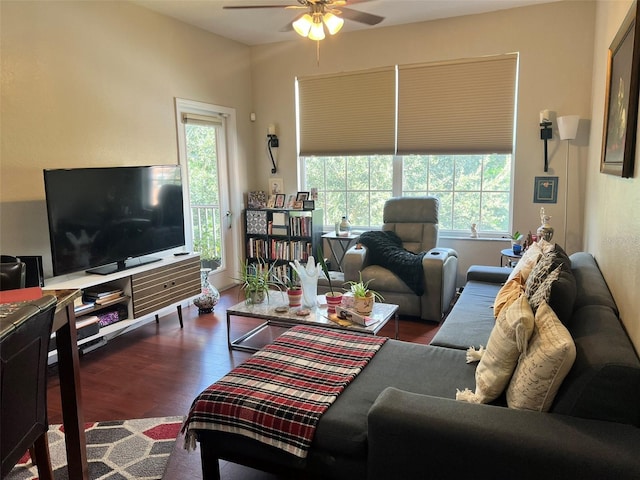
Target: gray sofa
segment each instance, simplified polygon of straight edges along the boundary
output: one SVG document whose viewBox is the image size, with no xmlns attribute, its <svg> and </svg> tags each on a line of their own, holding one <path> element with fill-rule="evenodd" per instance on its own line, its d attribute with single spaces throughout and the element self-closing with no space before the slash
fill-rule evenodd
<svg viewBox="0 0 640 480">
<path fill-rule="evenodd" d="M 565 323 L 576 344 L 576 360 L 560 388 L 549 414 L 507 408 L 501 398 L 489 405 L 455 401 L 456 389 L 475 388 L 475 364 L 466 364 L 466 351 L 469 346 L 486 345 L 494 323 L 491 305 L 509 270 L 493 267 L 471 267 L 468 280 L 456 304 L 430 345 L 418 345 L 389 339 L 365 368 L 321 417 L 306 464 L 249 439 L 233 435 L 202 431 L 198 434 L 205 478 L 218 478 L 217 458 L 222 458 L 268 470 L 285 471 L 293 478 L 364 479 L 459 478 L 466 475 L 475 478 L 640 478 L 640 361 L 619 319 L 615 303 L 592 256 L 583 252 L 571 255 L 574 282 L 555 292 L 556 299 L 569 313 Z"/>
</svg>

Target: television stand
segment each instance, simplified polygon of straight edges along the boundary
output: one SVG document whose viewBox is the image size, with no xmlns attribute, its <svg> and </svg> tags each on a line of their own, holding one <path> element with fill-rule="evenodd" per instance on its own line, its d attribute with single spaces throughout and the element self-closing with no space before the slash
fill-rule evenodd
<svg viewBox="0 0 640 480">
<path fill-rule="evenodd" d="M 157 257 L 136 257 L 138 258 L 123 260 L 86 270 L 86 273 L 102 275 L 107 275 L 133 268 L 156 262 L 163 260 Z"/>
<path fill-rule="evenodd" d="M 100 317 L 105 311 L 116 310 L 118 306 L 126 310 L 126 318 L 100 327 L 98 333 L 77 339 L 79 352 L 85 353 L 108 342 L 112 339 L 135 329 L 151 321 L 158 321 L 158 317 L 167 313 L 172 309 L 177 309 L 179 322 L 183 305 L 201 293 L 201 263 L 199 253 L 190 253 L 182 256 L 168 255 L 146 265 L 136 262 L 148 260 L 144 257 L 134 259 L 130 268 L 105 275 L 90 275 L 82 271 L 45 280 L 45 288 L 50 290 L 89 289 L 97 287 L 122 291 L 123 295 L 99 304 L 78 306 L 75 316 L 82 320 L 94 316 Z M 57 362 L 57 351 L 53 350 L 49 352 L 49 364 Z"/>
</svg>

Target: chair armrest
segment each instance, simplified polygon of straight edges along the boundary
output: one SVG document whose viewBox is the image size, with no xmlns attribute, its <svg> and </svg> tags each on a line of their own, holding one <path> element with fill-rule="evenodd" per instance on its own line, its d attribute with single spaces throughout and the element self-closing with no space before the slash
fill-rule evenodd
<svg viewBox="0 0 640 480">
<path fill-rule="evenodd" d="M 363 244 L 356 244 L 348 249 L 343 260 L 343 269 L 345 282 L 352 281 L 359 281 L 359 272 L 370 264 L 368 250 Z"/>
<path fill-rule="evenodd" d="M 471 404 L 454 400 L 406 392 L 390 387 L 381 393 L 368 413 L 368 479 L 391 479 L 424 478 L 426 473 L 433 478 L 459 478 L 463 474 L 475 478 L 636 478 L 640 469 L 640 429 L 631 425 L 583 419 L 555 414 L 516 410 L 498 406 Z"/>
<path fill-rule="evenodd" d="M 470 280 L 483 282 L 500 284 L 506 282 L 507 279 L 512 270 L 508 268 L 504 267 L 473 265 L 467 270 L 466 280 L 470 282 Z"/>
<path fill-rule="evenodd" d="M 437 247 L 428 251 L 423 258 L 422 263 L 424 275 L 425 289 L 421 299 L 421 312 L 422 318 L 431 321 L 440 322 L 443 315 L 448 310 L 456 291 L 456 286 L 458 263 L 457 253 L 454 249 Z"/>
</svg>

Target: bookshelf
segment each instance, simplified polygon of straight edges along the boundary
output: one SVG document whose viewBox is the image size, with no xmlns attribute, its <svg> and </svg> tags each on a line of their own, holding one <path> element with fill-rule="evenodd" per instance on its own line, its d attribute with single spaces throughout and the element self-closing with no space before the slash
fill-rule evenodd
<svg viewBox="0 0 640 480">
<path fill-rule="evenodd" d="M 245 256 L 251 262 L 256 262 L 260 259 L 274 265 L 274 272 L 281 278 L 285 275 L 290 276 L 289 262 L 296 260 L 306 264 L 309 256 L 315 256 L 320 245 L 323 232 L 323 210 L 257 209 L 247 209 L 244 216 L 245 232 Z"/>
</svg>

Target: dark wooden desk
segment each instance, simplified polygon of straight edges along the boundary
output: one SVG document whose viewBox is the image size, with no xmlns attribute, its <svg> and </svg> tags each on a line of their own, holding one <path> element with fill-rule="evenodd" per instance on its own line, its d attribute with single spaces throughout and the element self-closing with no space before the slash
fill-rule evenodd
<svg viewBox="0 0 640 480">
<path fill-rule="evenodd" d="M 86 439 L 84 431 L 84 418 L 82 410 L 79 363 L 79 355 L 77 345 L 77 333 L 75 323 L 74 300 L 81 295 L 81 290 L 49 290 L 43 289 L 43 294 L 55 295 L 58 300 L 52 329 L 56 334 L 56 343 L 58 355 L 58 371 L 60 382 L 61 399 L 67 456 L 68 476 L 71 479 L 89 480 L 86 447 Z"/>
</svg>

